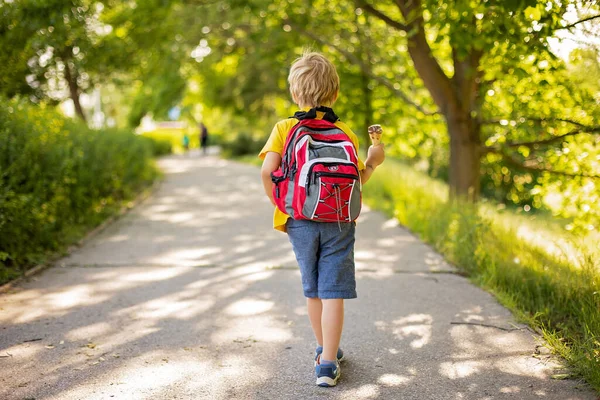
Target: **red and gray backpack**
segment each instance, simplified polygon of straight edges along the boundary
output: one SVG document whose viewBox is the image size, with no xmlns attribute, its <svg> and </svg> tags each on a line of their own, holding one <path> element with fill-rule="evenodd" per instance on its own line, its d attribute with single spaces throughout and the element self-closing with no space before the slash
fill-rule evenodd
<svg viewBox="0 0 600 400">
<path fill-rule="evenodd" d="M 361 208 L 361 185 L 357 151 L 350 137 L 341 129 L 334 124 L 338 119 L 331 108 L 319 107 L 305 112 L 299 111 L 293 116 L 300 121 L 293 126 L 288 134 L 283 151 L 281 167 L 271 174 L 274 200 L 280 210 L 295 219 L 305 219 L 320 222 L 351 222 L 358 218 Z M 318 110 L 325 113 L 323 119 L 316 119 Z"/>
</svg>

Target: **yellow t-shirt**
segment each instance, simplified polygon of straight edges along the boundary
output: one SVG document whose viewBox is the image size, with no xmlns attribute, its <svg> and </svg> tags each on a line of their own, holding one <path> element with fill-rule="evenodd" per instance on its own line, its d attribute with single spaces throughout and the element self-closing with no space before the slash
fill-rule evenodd
<svg viewBox="0 0 600 400">
<path fill-rule="evenodd" d="M 264 160 L 265 157 L 268 152 L 275 152 L 282 155 L 287 135 L 292 127 L 299 121 L 293 117 L 280 121 L 275 125 L 265 145 L 259 154 L 259 157 Z M 284 232 L 286 232 L 285 226 L 289 216 L 275 207 L 273 219 L 273 225 L 274 229 Z M 357 136 L 354 133 L 345 123 L 338 120 L 335 125 L 345 132 L 349 137 L 355 146 L 358 153 L 358 147 L 359 145 Z M 365 166 L 362 160 L 359 157 L 358 164 L 359 170 L 364 170 Z M 317 119 L 322 119 L 324 114 L 325 113 L 317 111 Z M 302 111 L 307 111 L 311 108 L 306 108 Z"/>
</svg>

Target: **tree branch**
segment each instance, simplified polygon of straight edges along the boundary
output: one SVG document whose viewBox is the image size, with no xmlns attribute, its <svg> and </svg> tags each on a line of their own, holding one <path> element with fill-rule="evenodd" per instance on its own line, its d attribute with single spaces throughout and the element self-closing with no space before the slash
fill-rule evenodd
<svg viewBox="0 0 600 400">
<path fill-rule="evenodd" d="M 569 29 L 574 27 L 579 24 L 598 18 L 600 18 L 600 15 L 595 15 L 583 19 L 573 23 L 566 26 L 555 29 L 558 30 Z"/>
<path fill-rule="evenodd" d="M 512 119 L 523 119 L 531 121 L 540 122 L 555 121 L 562 122 L 566 122 L 583 128 L 592 129 L 596 128 L 587 127 L 583 124 L 579 122 L 572 120 L 564 118 L 554 118 L 532 117 L 520 117 Z M 505 119 L 497 119 L 485 120 L 481 121 L 481 125 L 488 125 L 499 124 L 501 121 L 509 119 L 507 118 Z"/>
<path fill-rule="evenodd" d="M 542 145 L 549 144 L 554 142 L 559 141 L 566 137 L 581 134 L 596 134 L 600 133 L 600 127 L 596 127 L 594 128 L 584 129 L 580 129 L 574 130 L 564 134 L 545 139 L 535 141 L 521 142 L 512 142 L 504 144 L 504 146 L 511 147 L 517 147 L 522 146 L 531 147 L 535 145 Z"/>
<path fill-rule="evenodd" d="M 584 173 L 574 173 L 563 171 L 558 171 L 548 167 L 538 165 L 526 165 L 513 157 L 499 150 L 487 148 L 488 152 L 492 152 L 501 156 L 504 161 L 508 164 L 518 169 L 521 169 L 538 172 L 546 172 L 558 175 L 572 177 L 581 177 L 595 179 L 600 179 L 600 175 L 592 175 Z"/>
<path fill-rule="evenodd" d="M 379 83 L 386 87 L 407 104 L 412 106 L 425 115 L 436 115 L 440 112 L 427 110 L 420 105 L 411 100 L 407 94 L 394 87 L 393 83 L 386 79 L 373 73 L 371 69 L 359 58 L 355 55 L 331 43 L 326 41 L 320 36 L 308 30 L 304 29 L 298 24 L 288 18 L 283 20 L 283 23 L 289 25 L 302 34 L 323 45 L 331 47 L 341 54 L 350 62 L 359 66 L 363 72 Z"/>
<path fill-rule="evenodd" d="M 451 321 L 450 324 L 453 325 L 466 325 L 479 326 L 498 329 L 501 330 L 510 332 L 510 331 L 527 329 L 527 327 L 520 328 L 514 327 L 516 328 L 506 328 L 494 325 L 481 323 L 469 322 L 459 322 Z"/>
<path fill-rule="evenodd" d="M 452 114 L 458 111 L 459 103 L 450 80 L 443 70 L 434 56 L 425 34 L 425 24 L 423 16 L 423 12 L 420 0 L 395 0 L 403 16 L 407 22 L 407 27 L 410 31 L 408 35 L 408 50 L 415 67 L 425 86 L 428 90 L 437 106 L 444 115 Z"/>
<path fill-rule="evenodd" d="M 401 31 L 407 31 L 407 26 L 389 17 L 378 10 L 364 1 L 362 0 L 357 0 L 356 2 L 357 6 L 375 16 L 384 22 L 391 27 Z"/>
</svg>

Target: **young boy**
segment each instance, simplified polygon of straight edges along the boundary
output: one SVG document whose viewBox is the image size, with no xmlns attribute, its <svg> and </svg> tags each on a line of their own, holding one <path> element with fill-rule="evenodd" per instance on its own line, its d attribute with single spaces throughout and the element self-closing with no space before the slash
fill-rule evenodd
<svg viewBox="0 0 600 400">
<path fill-rule="evenodd" d="M 304 293 L 307 300 L 308 315 L 317 343 L 315 358 L 315 368 L 318 386 L 335 386 L 340 375 L 339 361 L 343 358 L 343 352 L 339 348 L 344 316 L 344 299 L 357 298 L 356 290 L 354 258 L 355 222 L 336 223 L 318 222 L 307 220 L 294 220 L 276 207 L 274 214 L 274 229 L 287 232 L 300 268 Z M 290 92 L 294 102 L 304 111 L 319 107 L 331 107 L 337 99 L 339 91 L 339 79 L 335 67 L 322 54 L 311 52 L 306 53 L 292 64 L 288 78 Z M 289 131 L 299 121 L 293 117 L 277 122 L 259 156 L 263 161 L 261 174 L 265 192 L 273 204 L 271 173 L 280 167 L 284 145 Z M 358 160 L 358 165 L 362 184 L 367 183 L 375 168 L 385 160 L 383 145 L 369 147 L 366 163 Z M 346 124 L 338 120 L 335 124 L 348 135 L 354 145 L 358 150 L 358 139 Z M 317 112 L 317 119 L 323 118 L 324 112 Z"/>
</svg>

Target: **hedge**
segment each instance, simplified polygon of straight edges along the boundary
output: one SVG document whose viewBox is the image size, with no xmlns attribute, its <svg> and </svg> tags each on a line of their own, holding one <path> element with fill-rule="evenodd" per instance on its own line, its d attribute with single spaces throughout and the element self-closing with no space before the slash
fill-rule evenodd
<svg viewBox="0 0 600 400">
<path fill-rule="evenodd" d="M 122 206 L 123 202 L 134 197 L 139 191 L 153 182 L 158 173 L 153 161 L 153 143 L 130 132 L 114 129 L 92 130 L 81 123 L 64 117 L 53 107 L 32 105 L 22 101 L 0 99 L 0 284 L 18 277 L 28 268 L 47 259 L 48 256 L 61 251 Z"/>
</svg>

